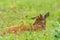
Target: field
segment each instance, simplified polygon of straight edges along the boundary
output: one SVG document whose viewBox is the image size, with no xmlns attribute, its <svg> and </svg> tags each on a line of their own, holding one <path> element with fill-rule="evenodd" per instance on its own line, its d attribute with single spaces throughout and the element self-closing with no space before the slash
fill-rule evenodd
<svg viewBox="0 0 60 40">
<path fill-rule="evenodd" d="M 31 25 L 33 24 L 35 20 L 31 19 L 32 17 L 37 16 L 40 14 L 44 15 L 48 12 L 51 14 L 49 16 L 46 20 L 46 30 L 40 31 L 39 32 L 35 32 L 29 31 L 30 32 L 27 31 L 20 35 L 11 34 L 7 34 L 2 36 L 0 36 L 0 40 L 60 40 L 60 0 L 0 0 L 0 32 L 2 32 L 8 27 L 14 25 L 19 25 L 20 27 L 22 19 L 25 23 L 26 22 Z M 27 17 L 26 18 L 26 16 L 27 16 Z M 44 34 L 45 34 L 45 35 L 44 36 Z"/>
</svg>

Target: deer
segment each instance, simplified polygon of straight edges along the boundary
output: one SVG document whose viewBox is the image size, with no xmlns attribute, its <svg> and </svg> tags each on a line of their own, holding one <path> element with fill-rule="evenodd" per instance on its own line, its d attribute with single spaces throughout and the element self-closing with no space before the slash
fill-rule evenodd
<svg viewBox="0 0 60 40">
<path fill-rule="evenodd" d="M 35 22 L 33 23 L 32 27 L 28 24 L 26 24 L 22 25 L 22 28 L 21 26 L 20 31 L 32 31 L 30 30 L 35 31 L 47 30 L 46 29 L 46 19 L 49 15 L 49 12 L 47 12 L 43 17 L 41 14 L 38 16 L 33 18 L 36 18 Z"/>
<path fill-rule="evenodd" d="M 37 16 L 35 21 L 32 26 L 32 28 L 30 25 L 23 22 L 22 24 L 23 24 L 21 27 L 17 26 L 11 26 L 6 29 L 3 33 L 3 34 L 10 33 L 19 34 L 24 32 L 25 31 L 32 31 L 30 30 L 35 31 L 47 30 L 46 29 L 46 19 L 49 15 L 49 12 L 47 12 L 43 17 L 41 14 L 38 16 Z"/>
<path fill-rule="evenodd" d="M 43 16 L 40 14 L 36 19 L 33 25 L 33 27 L 34 25 L 33 30 L 45 30 L 46 28 L 46 19 L 49 15 L 49 12 L 48 12 Z"/>
</svg>

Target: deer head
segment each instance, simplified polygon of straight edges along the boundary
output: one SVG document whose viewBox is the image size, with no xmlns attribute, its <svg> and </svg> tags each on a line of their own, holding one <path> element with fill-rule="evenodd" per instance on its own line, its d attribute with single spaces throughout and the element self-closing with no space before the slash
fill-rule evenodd
<svg viewBox="0 0 60 40">
<path fill-rule="evenodd" d="M 33 25 L 35 30 L 36 30 L 39 29 L 37 30 L 46 29 L 46 19 L 49 15 L 49 12 L 48 12 L 43 16 L 40 14 L 36 19 Z"/>
</svg>

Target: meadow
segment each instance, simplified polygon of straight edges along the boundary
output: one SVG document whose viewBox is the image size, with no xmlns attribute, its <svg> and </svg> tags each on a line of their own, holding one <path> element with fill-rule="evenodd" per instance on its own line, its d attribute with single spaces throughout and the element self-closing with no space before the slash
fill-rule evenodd
<svg viewBox="0 0 60 40">
<path fill-rule="evenodd" d="M 35 32 L 29 31 L 30 32 L 27 31 L 22 34 L 18 35 L 12 34 L 14 33 L 3 35 L 4 36 L 0 36 L 0 40 L 60 40 L 60 0 L 0 0 L 0 32 L 2 32 L 8 27 L 13 26 L 11 25 L 16 25 L 20 26 L 21 24 L 22 19 L 24 21 L 31 25 L 33 24 L 35 20 L 31 19 L 32 17 L 37 16 L 40 14 L 44 15 L 48 12 L 51 14 L 49 16 L 46 20 L 46 30 L 41 31 L 37 32 Z M 27 17 L 26 18 L 26 16 L 27 16 Z M 45 35 L 44 36 L 44 34 L 45 34 Z"/>
</svg>

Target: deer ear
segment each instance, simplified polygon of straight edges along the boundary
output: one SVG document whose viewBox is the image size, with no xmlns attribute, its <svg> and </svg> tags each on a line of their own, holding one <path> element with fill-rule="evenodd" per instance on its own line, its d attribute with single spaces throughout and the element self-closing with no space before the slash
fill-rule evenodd
<svg viewBox="0 0 60 40">
<path fill-rule="evenodd" d="M 47 12 L 44 16 L 44 18 L 47 18 L 49 16 L 49 12 Z"/>
<path fill-rule="evenodd" d="M 42 18 L 43 16 L 42 17 L 41 13 L 39 17 Z"/>
</svg>

